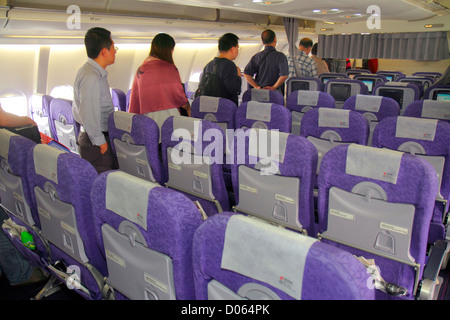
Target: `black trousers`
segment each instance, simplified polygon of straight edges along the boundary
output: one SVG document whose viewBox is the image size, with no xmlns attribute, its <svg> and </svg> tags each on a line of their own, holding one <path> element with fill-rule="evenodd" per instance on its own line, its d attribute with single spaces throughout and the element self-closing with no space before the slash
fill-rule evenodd
<svg viewBox="0 0 450 320">
<path fill-rule="evenodd" d="M 80 156 L 92 164 L 99 174 L 106 171 L 116 169 L 118 168 L 118 164 L 117 159 L 111 148 L 111 144 L 108 133 L 104 133 L 106 140 L 108 144 L 108 148 L 104 155 L 101 154 L 99 146 L 93 145 L 88 136 L 86 132 L 80 131 L 78 138 L 78 144 L 79 148 Z"/>
</svg>

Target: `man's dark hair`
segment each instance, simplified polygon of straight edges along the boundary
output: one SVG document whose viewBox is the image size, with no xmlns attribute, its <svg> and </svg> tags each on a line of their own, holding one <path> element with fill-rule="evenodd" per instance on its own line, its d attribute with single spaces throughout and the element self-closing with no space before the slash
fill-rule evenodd
<svg viewBox="0 0 450 320">
<path fill-rule="evenodd" d="M 274 31 L 269 29 L 266 30 L 261 33 L 261 37 L 263 44 L 272 44 L 275 39 L 276 35 Z"/>
<path fill-rule="evenodd" d="M 218 42 L 218 48 L 220 52 L 225 52 L 229 50 L 233 47 L 236 47 L 238 44 L 239 37 L 232 33 L 227 33 L 220 37 L 220 38 Z"/>
<path fill-rule="evenodd" d="M 86 49 L 87 54 L 89 58 L 94 59 L 98 57 L 102 49 L 105 48 L 109 49 L 112 45 L 111 32 L 103 28 L 97 27 L 89 29 L 86 33 L 84 41 Z"/>
<path fill-rule="evenodd" d="M 315 43 L 312 47 L 311 52 L 313 55 L 317 55 L 318 45 L 318 43 Z"/>
<path fill-rule="evenodd" d="M 307 48 L 309 48 L 313 46 L 313 41 L 309 38 L 303 38 L 301 39 L 299 44 L 304 47 Z"/>
</svg>

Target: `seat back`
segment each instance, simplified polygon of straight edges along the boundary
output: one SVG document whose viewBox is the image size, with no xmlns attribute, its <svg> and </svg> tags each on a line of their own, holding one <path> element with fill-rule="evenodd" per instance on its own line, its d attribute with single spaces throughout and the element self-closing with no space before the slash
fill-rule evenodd
<svg viewBox="0 0 450 320">
<path fill-rule="evenodd" d="M 126 110 L 128 113 L 130 101 L 131 95 L 131 91 L 132 89 L 131 88 L 127 90 L 126 95 Z"/>
<path fill-rule="evenodd" d="M 288 97 L 286 107 L 291 112 L 292 116 L 292 125 L 291 132 L 299 135 L 300 133 L 301 120 L 305 112 L 313 108 L 319 107 L 334 108 L 335 106 L 335 101 L 333 97 L 327 93 L 318 91 L 312 91 L 298 90 L 292 92 Z"/>
<path fill-rule="evenodd" d="M 116 111 L 109 116 L 108 122 L 109 136 L 113 152 L 117 155 L 120 170 L 144 179 L 162 184 L 167 180 L 163 175 L 162 166 L 159 149 L 159 128 L 154 120 L 143 115 L 134 114 L 121 111 Z"/>
<path fill-rule="evenodd" d="M 285 104 L 284 98 L 283 96 L 279 91 L 266 89 L 257 89 L 253 88 L 245 91 L 242 96 L 242 103 L 250 101 L 254 101 L 261 102 L 278 104 L 284 106 Z"/>
<path fill-rule="evenodd" d="M 195 233 L 193 249 L 196 296 L 197 300 L 242 300 L 246 299 L 259 300 L 340 300 L 369 300 L 374 298 L 374 291 L 367 286 L 368 276 L 366 269 L 357 259 L 346 252 L 332 247 L 310 237 L 274 226 L 253 218 L 228 212 L 220 214 L 206 220 Z"/>
<path fill-rule="evenodd" d="M 50 103 L 53 98 L 49 95 L 34 93 L 30 98 L 30 106 L 31 118 L 35 121 L 38 126 L 39 131 L 50 137 L 52 137 L 49 120 L 50 110 Z"/>
<path fill-rule="evenodd" d="M 442 73 L 438 72 L 414 72 L 412 75 L 412 76 L 427 77 L 433 78 L 434 82 L 442 76 Z"/>
<path fill-rule="evenodd" d="M 32 235 L 34 241 L 35 249 L 31 250 L 23 245 L 21 238 L 21 232 L 15 233 L 4 226 L 5 235 L 10 239 L 12 244 L 22 253 L 25 258 L 37 266 L 44 267 L 46 259 L 48 258 L 48 248 L 44 242 L 39 238 L 40 223 L 37 208 L 33 205 L 29 185 L 27 166 L 27 160 L 32 149 L 36 144 L 31 140 L 11 132 L 6 129 L 0 129 L 0 205 L 8 215 L 14 224 L 18 225 Z"/>
<path fill-rule="evenodd" d="M 419 282 L 422 277 L 426 260 L 428 231 L 432 215 L 437 189 L 437 178 L 432 166 L 420 158 L 401 152 L 352 144 L 348 146 L 339 146 L 330 151 L 324 156 L 318 179 L 318 203 L 319 237 L 325 242 L 344 249 L 358 257 L 363 256 L 366 260 L 373 259 L 384 281 L 407 289 L 406 295 L 396 298 L 414 299 Z M 376 299 L 393 298 L 380 290 L 376 290 Z"/>
<path fill-rule="evenodd" d="M 75 266 L 80 269 L 81 286 L 85 288 L 76 291 L 88 299 L 97 299 L 101 297 L 101 283 L 106 270 L 105 262 L 100 251 L 95 236 L 94 223 L 90 198 L 91 188 L 97 173 L 93 166 L 87 161 L 74 154 L 68 153 L 44 144 L 38 144 L 31 150 L 28 162 L 28 175 L 33 205 L 38 209 L 42 235 L 50 244 L 51 251 L 51 264 L 60 260 L 67 266 Z M 58 272 L 54 272 L 55 276 L 61 278 Z M 47 267 L 53 272 L 52 264 Z"/>
<path fill-rule="evenodd" d="M 128 111 L 127 106 L 127 100 L 126 93 L 120 89 L 116 88 L 112 88 L 111 91 L 112 100 L 114 108 L 117 111 L 122 111 L 126 112 Z"/>
<path fill-rule="evenodd" d="M 205 96 L 201 96 L 194 99 L 191 106 L 191 117 L 211 121 L 217 123 L 225 132 L 227 128 L 228 129 L 235 129 L 236 120 L 235 120 L 237 107 L 234 102 L 225 98 L 213 97 Z"/>
<path fill-rule="evenodd" d="M 449 166 L 450 156 L 450 146 L 447 139 L 450 135 L 450 123 L 439 120 L 400 116 L 387 118 L 381 121 L 374 134 L 373 147 L 386 148 L 410 153 L 419 157 L 429 162 L 435 170 L 438 178 L 439 191 L 436 197 L 436 201 L 434 213 L 430 230 L 429 243 L 431 244 L 440 239 L 441 240 L 445 239 L 445 226 L 442 222 L 446 220 L 446 214 L 448 210 L 448 200 L 450 200 L 450 170 Z"/>
<path fill-rule="evenodd" d="M 244 128 L 248 128 L 277 129 L 282 132 L 291 132 L 292 119 L 291 112 L 285 107 L 281 105 L 270 103 L 266 103 L 254 101 L 243 102 L 237 109 L 236 114 L 236 129 Z"/>
<path fill-rule="evenodd" d="M 53 124 L 53 131 L 54 139 L 56 140 L 68 148 L 70 152 L 78 154 L 79 153 L 78 149 L 77 140 L 80 129 L 79 124 L 75 120 L 73 116 L 72 109 L 72 101 L 66 99 L 58 98 L 53 98 L 50 104 L 50 120 Z"/>
<path fill-rule="evenodd" d="M 369 92 L 367 93 L 372 94 L 374 87 L 378 84 L 380 84 L 388 82 L 387 78 L 385 76 L 378 74 L 374 74 L 363 73 L 355 75 L 353 79 L 362 81 L 367 87 Z"/>
<path fill-rule="evenodd" d="M 106 282 L 116 293 L 115 299 L 126 298 L 136 300 L 195 299 L 192 266 L 192 241 L 194 233 L 202 221 L 201 214 L 191 200 L 178 192 L 120 171 L 110 171 L 99 176 L 94 183 L 91 195 L 92 203 L 95 215 L 95 225 L 98 242 L 107 262 L 107 275 Z"/>
<path fill-rule="evenodd" d="M 407 106 L 411 103 L 415 101 L 420 99 L 420 91 L 417 85 L 405 82 L 386 82 L 388 83 L 376 85 L 374 89 L 372 94 L 379 96 L 389 97 L 397 101 L 400 107 L 400 113 L 402 114 Z"/>
<path fill-rule="evenodd" d="M 346 71 L 346 75 L 350 77 L 349 78 L 353 79 L 356 76 L 362 74 L 371 74 L 371 71 L 367 69 L 347 69 Z"/>
<path fill-rule="evenodd" d="M 366 85 L 362 81 L 358 80 L 350 79 L 330 79 L 325 85 L 324 91 L 332 96 L 335 100 L 335 104 L 336 108 L 342 108 L 345 101 L 351 96 L 358 94 L 362 94 L 366 95 L 368 93 L 368 89 Z"/>
<path fill-rule="evenodd" d="M 387 97 L 368 95 L 355 95 L 346 100 L 344 104 L 343 109 L 353 110 L 362 114 L 368 121 L 370 130 L 367 145 L 371 145 L 373 132 L 377 124 L 384 118 L 392 116 L 398 116 L 400 113 L 400 108 L 397 102 L 393 99 Z"/>
<path fill-rule="evenodd" d="M 376 74 L 382 75 L 386 77 L 389 82 L 396 82 L 400 80 L 401 78 L 405 77 L 405 74 L 399 71 L 388 71 L 380 70 L 382 71 L 377 71 Z"/>
<path fill-rule="evenodd" d="M 431 85 L 426 91 L 424 95 L 424 100 L 428 99 L 442 101 L 450 101 L 450 85 L 438 84 L 434 85 Z"/>
<path fill-rule="evenodd" d="M 323 73 L 318 76 L 319 80 L 324 84 L 326 84 L 329 80 L 334 79 L 349 79 L 348 75 L 344 73 L 335 73 L 332 72 L 328 73 Z"/>
<path fill-rule="evenodd" d="M 259 217 L 280 225 L 303 232 L 310 235 L 314 233 L 314 208 L 313 193 L 315 178 L 315 170 L 317 166 L 317 152 L 312 143 L 302 136 L 262 129 L 249 129 L 236 134 L 234 145 L 234 163 L 232 167 L 232 179 L 235 198 L 236 202 L 235 211 L 241 212 Z"/>
<path fill-rule="evenodd" d="M 302 120 L 300 135 L 305 137 L 313 143 L 318 152 L 318 162 L 317 171 L 318 173 L 323 156 L 330 150 L 335 147 L 342 144 L 349 144 L 354 143 L 363 145 L 367 144 L 369 133 L 369 124 L 362 114 L 355 111 L 350 110 L 323 108 L 316 108 L 306 112 Z"/>
<path fill-rule="evenodd" d="M 417 100 L 408 105 L 405 110 L 403 114 L 404 116 L 421 118 L 438 119 L 443 121 L 450 122 L 450 101 L 425 100 Z"/>
<path fill-rule="evenodd" d="M 29 226 L 34 226 L 36 222 L 39 228 L 40 227 L 36 212 L 30 203 L 30 194 L 27 171 L 27 163 L 28 153 L 36 144 L 29 139 L 13 133 L 6 129 L 0 129 L 0 164 L 1 168 L 0 173 L 0 204 L 8 213 L 13 215 L 17 219 Z"/>
<path fill-rule="evenodd" d="M 293 92 L 298 90 L 317 91 L 323 91 L 323 87 L 324 85 L 322 81 L 319 80 L 321 79 L 310 77 L 291 77 L 293 78 L 288 78 L 286 82 L 286 97 L 290 97 L 288 96 Z"/>
<path fill-rule="evenodd" d="M 164 174 L 169 178 L 165 185 L 183 192 L 191 199 L 199 201 L 208 216 L 219 212 L 228 210 L 229 206 L 227 193 L 223 176 L 223 166 L 225 142 L 225 134 L 218 124 L 208 121 L 180 116 L 172 116 L 165 121 L 161 129 L 161 144 Z"/>
<path fill-rule="evenodd" d="M 420 93 L 420 97 L 422 98 L 427 89 L 432 85 L 434 81 L 432 78 L 426 77 L 412 76 L 408 76 L 410 77 L 405 77 L 399 80 L 401 82 L 405 82 L 415 84 L 419 87 Z"/>
</svg>

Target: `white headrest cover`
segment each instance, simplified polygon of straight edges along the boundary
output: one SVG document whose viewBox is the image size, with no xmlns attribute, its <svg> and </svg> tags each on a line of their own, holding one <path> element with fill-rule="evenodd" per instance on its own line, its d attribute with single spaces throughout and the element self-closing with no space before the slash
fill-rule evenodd
<svg viewBox="0 0 450 320">
<path fill-rule="evenodd" d="M 227 225 L 221 267 L 267 283 L 281 290 L 296 299 L 301 299 L 303 275 L 306 257 L 310 248 L 317 240 L 297 233 L 278 228 L 260 220 L 240 215 L 233 215 Z"/>
<path fill-rule="evenodd" d="M 208 112 L 215 113 L 217 112 L 220 99 L 221 98 L 216 97 L 204 96 L 200 96 L 199 103 L 199 111 L 202 112 Z"/>
<path fill-rule="evenodd" d="M 132 123 L 134 114 L 122 111 L 115 111 L 113 115 L 116 128 L 120 130 L 127 131 L 125 132 L 131 133 L 132 129 Z"/>
<path fill-rule="evenodd" d="M 433 141 L 435 136 L 438 120 L 431 119 L 408 117 L 400 116 L 397 118 L 396 131 L 396 137 L 403 138 L 409 138 L 416 139 L 420 140 Z"/>
<path fill-rule="evenodd" d="M 380 180 L 396 184 L 400 167 L 401 160 L 403 153 L 387 149 L 383 149 L 364 146 L 356 144 L 351 144 L 348 148 L 346 162 L 346 173 L 357 176 Z"/>
<path fill-rule="evenodd" d="M 148 200 L 149 192 L 155 187 L 160 185 L 151 182 L 120 171 L 115 171 L 108 174 L 106 184 L 106 208 L 125 218 L 130 221 L 139 225 L 145 230 L 147 230 L 147 220 Z"/>
<path fill-rule="evenodd" d="M 58 158 L 61 154 L 65 153 L 65 152 L 54 147 L 49 146 L 45 144 L 39 144 L 34 147 L 33 155 L 34 159 L 35 170 L 36 174 L 41 175 L 54 182 L 58 184 L 57 164 Z"/>
</svg>

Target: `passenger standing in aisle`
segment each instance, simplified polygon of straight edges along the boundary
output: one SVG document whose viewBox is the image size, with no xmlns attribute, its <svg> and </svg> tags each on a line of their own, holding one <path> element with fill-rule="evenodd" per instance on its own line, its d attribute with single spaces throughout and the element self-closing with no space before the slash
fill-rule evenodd
<svg viewBox="0 0 450 320">
<path fill-rule="evenodd" d="M 277 40 L 275 32 L 269 29 L 263 31 L 261 35 L 262 42 L 264 46 L 264 50 L 255 54 L 244 69 L 244 76 L 247 81 L 253 88 L 262 89 L 277 90 L 284 95 L 284 84 L 289 72 L 288 64 L 286 55 L 276 50 Z"/>
<path fill-rule="evenodd" d="M 107 78 L 108 72 L 105 70 L 107 66 L 114 64 L 117 50 L 111 37 L 110 31 L 102 28 L 95 27 L 87 31 L 84 41 L 88 57 L 88 61 L 79 69 L 74 84 L 74 97 L 72 109 L 75 120 L 81 125 L 78 141 L 80 156 L 90 162 L 96 169 L 98 173 L 117 168 L 117 160 L 111 148 L 108 130 L 108 117 L 114 110 L 110 89 Z"/>
<path fill-rule="evenodd" d="M 184 108 L 190 117 L 190 105 L 186 96 L 184 89 L 178 70 L 175 65 L 173 59 L 173 54 L 175 46 L 175 41 L 169 34 L 161 33 L 154 37 L 151 44 L 151 49 L 149 55 L 138 69 L 135 76 L 131 91 L 129 112 L 146 115 L 154 120 L 160 128 L 166 119 L 171 116 L 180 115 L 180 108 Z"/>
<path fill-rule="evenodd" d="M 296 57 L 299 67 L 300 74 L 296 74 L 293 57 L 289 56 L 287 57 L 288 61 L 289 69 L 289 78 L 294 77 L 318 77 L 317 69 L 315 61 L 309 56 L 312 49 L 313 43 L 312 39 L 306 38 L 302 38 L 299 44 L 299 48 L 300 52 L 298 57 Z"/>
<path fill-rule="evenodd" d="M 238 42 L 239 38 L 234 33 L 226 33 L 220 38 L 218 42 L 219 56 L 215 58 L 206 65 L 203 70 L 202 76 L 200 80 L 200 85 L 204 81 L 207 74 L 212 74 L 216 65 L 220 93 L 215 96 L 226 98 L 232 101 L 238 106 L 238 96 L 241 91 L 242 80 L 241 75 L 241 69 L 233 62 L 237 57 L 239 53 L 239 44 Z"/>
<path fill-rule="evenodd" d="M 319 43 L 315 43 L 312 48 L 311 52 L 311 56 L 314 61 L 315 61 L 317 69 L 317 74 L 319 75 L 323 73 L 328 73 L 330 72 L 328 66 L 328 65 L 324 60 L 317 56 L 318 44 Z"/>
</svg>

